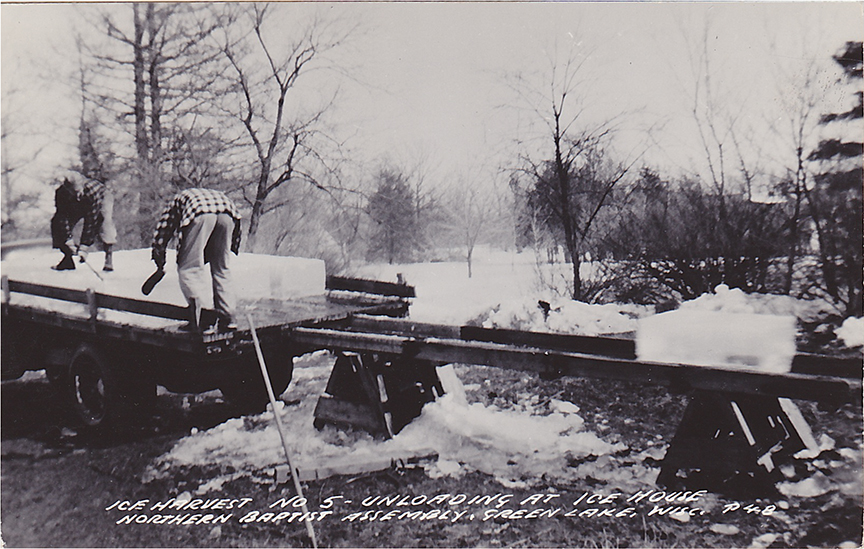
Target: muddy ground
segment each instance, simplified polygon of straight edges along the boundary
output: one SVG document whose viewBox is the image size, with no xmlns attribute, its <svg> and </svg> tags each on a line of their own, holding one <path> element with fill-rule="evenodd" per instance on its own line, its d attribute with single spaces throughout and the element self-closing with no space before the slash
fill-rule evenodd
<svg viewBox="0 0 864 549">
<path fill-rule="evenodd" d="M 815 459 L 793 463 L 799 479 L 818 474 L 834 486 L 820 496 L 806 497 L 745 493 L 740 498 L 711 493 L 677 505 L 701 511 L 692 515 L 650 515 L 655 504 L 634 498 L 632 487 L 611 502 L 573 505 L 584 494 L 614 495 L 619 489 L 612 481 L 589 477 L 564 485 L 539 480 L 534 486 L 505 486 L 486 475 L 472 472 L 460 478 L 429 478 L 421 468 L 384 471 L 304 483 L 309 511 L 316 511 L 315 533 L 319 547 L 458 547 L 487 546 L 554 547 L 861 547 L 862 538 L 862 498 L 859 490 L 849 490 L 850 481 L 861 480 L 862 414 L 860 403 L 832 409 L 801 401 L 800 408 L 818 436 L 829 435 L 836 446 Z M 201 497 L 224 509 L 207 511 L 187 510 L 170 512 L 196 524 L 125 524 L 123 517 L 139 515 L 135 510 L 106 509 L 116 502 L 147 500 L 145 515 L 155 522 L 153 504 L 171 500 L 223 472 L 196 468 L 176 472 L 171 478 L 143 482 L 148 466 L 191 430 L 211 428 L 236 414 L 215 392 L 197 397 L 169 394 L 160 395 L 154 417 L 120 434 L 95 437 L 70 429 L 63 406 L 44 377 L 28 375 L 25 379 L 2 383 L 2 480 L 0 484 L 0 526 L 6 547 L 267 547 L 312 546 L 305 528 L 288 514 L 276 522 L 275 517 L 295 493 L 290 483 L 279 484 L 265 472 L 242 476 Z M 610 442 L 622 442 L 628 449 L 612 458 L 624 471 L 645 471 L 642 491 L 661 490 L 654 483 L 660 462 L 647 458 L 636 464 L 633 457 L 655 448 L 658 459 L 673 434 L 688 398 L 659 388 L 607 381 L 572 379 L 546 380 L 484 367 L 460 368 L 462 381 L 500 389 L 484 389 L 474 394 L 477 400 L 505 407 L 529 391 L 543 398 L 557 398 L 577 403 L 588 428 Z M 372 497 L 430 497 L 441 494 L 501 497 L 486 504 L 449 499 L 417 507 L 360 503 Z M 444 517 L 427 514 L 434 508 L 451 511 Z M 562 510 L 551 516 L 536 513 L 557 506 Z M 422 510 L 424 515 L 402 515 L 404 509 Z M 582 513 L 592 507 L 607 515 Z M 383 521 L 387 510 L 400 511 Z M 284 510 L 297 512 L 290 502 Z"/>
</svg>

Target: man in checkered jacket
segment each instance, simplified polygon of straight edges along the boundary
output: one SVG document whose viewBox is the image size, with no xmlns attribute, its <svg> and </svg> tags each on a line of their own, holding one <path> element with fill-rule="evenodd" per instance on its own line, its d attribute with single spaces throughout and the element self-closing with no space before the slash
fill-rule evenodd
<svg viewBox="0 0 864 549">
<path fill-rule="evenodd" d="M 55 213 L 51 220 L 52 245 L 63 252 L 64 258 L 52 269 L 59 270 L 75 270 L 73 256 L 76 252 L 72 235 L 74 227 L 80 220 L 84 220 L 77 253 L 83 263 L 86 259 L 87 253 L 98 235 L 105 253 L 104 271 L 113 271 L 112 246 L 116 243 L 117 231 L 113 221 L 113 195 L 104 182 L 87 178 L 75 172 L 69 171 L 55 193 Z"/>
<path fill-rule="evenodd" d="M 177 234 L 177 264 L 180 287 L 190 307 L 191 317 L 190 328 L 200 329 L 202 297 L 208 292 L 207 286 L 206 263 L 210 265 L 214 307 L 217 313 L 217 322 L 210 330 L 230 330 L 236 328 L 234 316 L 235 298 L 231 287 L 229 263 L 231 252 L 238 255 L 241 236 L 240 215 L 235 205 L 223 192 L 200 188 L 192 188 L 181 191 L 174 196 L 163 213 L 156 227 L 152 245 L 152 258 L 161 272 L 166 264 L 166 249 L 173 236 Z"/>
</svg>

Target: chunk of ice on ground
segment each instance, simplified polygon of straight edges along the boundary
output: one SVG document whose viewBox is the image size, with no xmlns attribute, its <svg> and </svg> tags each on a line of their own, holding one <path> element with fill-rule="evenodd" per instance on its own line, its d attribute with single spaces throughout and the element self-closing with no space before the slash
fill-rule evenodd
<svg viewBox="0 0 864 549">
<path fill-rule="evenodd" d="M 810 498 L 820 496 L 836 488 L 826 476 L 822 472 L 818 472 L 806 479 L 796 482 L 782 482 L 777 485 L 778 490 L 784 495 L 788 497 L 795 497 Z"/>
<path fill-rule="evenodd" d="M 842 340 L 844 344 L 848 347 L 864 346 L 864 318 L 848 317 L 843 323 L 835 332 L 838 337 Z"/>
</svg>

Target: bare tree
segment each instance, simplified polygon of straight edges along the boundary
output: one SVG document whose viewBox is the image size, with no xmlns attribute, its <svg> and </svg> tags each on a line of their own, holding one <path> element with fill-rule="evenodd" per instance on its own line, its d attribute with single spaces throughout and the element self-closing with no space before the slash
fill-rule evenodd
<svg viewBox="0 0 864 549">
<path fill-rule="evenodd" d="M 4 85 L 2 119 L 0 123 L 0 164 L 2 168 L 2 232 L 6 240 L 31 236 L 19 220 L 19 213 L 35 206 L 38 200 L 39 189 L 26 188 L 23 184 L 23 172 L 37 159 L 44 147 L 40 145 L 28 149 L 24 147 L 13 147 L 20 144 L 26 125 L 17 107 L 17 100 L 24 91 L 11 85 Z"/>
<path fill-rule="evenodd" d="M 703 155 L 704 169 L 697 169 L 697 182 L 706 184 L 714 196 L 697 199 L 717 210 L 711 213 L 712 219 L 716 214 L 716 225 L 712 237 L 712 255 L 706 263 L 718 271 L 719 281 L 749 289 L 765 286 L 744 273 L 757 272 L 761 278 L 773 256 L 763 255 L 769 250 L 775 250 L 774 242 L 750 246 L 755 220 L 741 213 L 754 209 L 759 210 L 758 205 L 747 206 L 753 201 L 755 174 L 765 171 L 756 162 L 745 158 L 743 143 L 754 136 L 753 129 L 745 127 L 746 97 L 736 97 L 735 90 L 723 87 L 715 78 L 719 72 L 712 55 L 711 40 L 715 35 L 710 19 L 705 21 L 698 36 L 694 38 L 689 28 L 683 30 L 690 57 L 691 80 L 689 89 L 690 111 Z M 773 213 L 770 217 L 771 230 L 764 228 L 765 238 L 778 236 L 774 226 L 775 219 Z M 748 266 L 752 261 L 759 265 L 755 271 Z M 749 255 L 756 250 L 760 255 Z M 693 191 L 687 196 L 696 197 Z"/>
<path fill-rule="evenodd" d="M 256 160 L 255 174 L 251 185 L 242 189 L 251 209 L 248 231 L 249 247 L 255 249 L 265 246 L 257 238 L 262 217 L 267 213 L 289 205 L 291 196 L 283 196 L 281 201 L 272 204 L 270 199 L 278 189 L 290 181 L 302 181 L 327 192 L 318 172 L 329 171 L 327 150 L 339 144 L 328 134 L 325 119 L 335 100 L 335 92 L 320 104 L 308 109 L 298 101 L 292 101 L 292 91 L 296 92 L 299 80 L 316 69 L 328 68 L 328 54 L 343 44 L 352 35 L 353 27 L 316 15 L 301 24 L 292 21 L 295 32 L 286 39 L 284 22 L 272 13 L 274 5 L 241 5 L 235 19 L 239 23 L 248 23 L 250 31 L 235 38 L 227 31 L 221 48 L 231 67 L 232 93 L 222 101 L 225 110 L 241 123 Z"/>
<path fill-rule="evenodd" d="M 783 290 L 787 294 L 792 292 L 797 259 L 801 253 L 802 241 L 807 235 L 805 231 L 806 218 L 804 205 L 805 191 L 812 176 L 808 166 L 807 155 L 816 145 L 813 139 L 818 133 L 820 106 L 824 104 L 824 86 L 828 76 L 816 59 L 804 59 L 803 65 L 798 63 L 794 70 L 784 71 L 780 67 L 775 77 L 781 114 L 770 121 L 773 132 L 779 136 L 783 143 L 781 164 L 786 170 L 776 188 L 791 203 L 788 221 L 786 269 Z M 780 58 L 778 48 L 774 46 L 775 55 Z M 798 61 L 803 56 L 795 56 Z"/>
<path fill-rule="evenodd" d="M 79 44 L 86 58 L 81 71 L 84 111 L 101 111 L 100 120 L 116 123 L 116 131 L 126 133 L 132 151 L 124 152 L 119 138 L 115 144 L 117 154 L 125 157 L 129 166 L 126 170 L 127 187 L 123 202 L 138 226 L 138 234 L 129 236 L 145 242 L 149 237 L 156 209 L 161 207 L 164 199 L 179 187 L 197 184 L 210 174 L 188 169 L 195 142 L 192 136 L 207 135 L 205 128 L 196 129 L 203 117 L 210 117 L 209 125 L 216 125 L 208 108 L 210 97 L 221 95 L 217 88 L 221 50 L 211 39 L 215 30 L 231 23 L 205 5 L 177 3 L 170 4 L 135 3 L 125 6 L 100 8 L 86 7 L 82 9 L 91 28 L 99 32 L 89 32 L 79 37 Z M 225 149 L 224 145 L 214 152 L 212 139 L 202 141 L 209 157 Z M 181 161 L 174 163 L 177 154 Z"/>
<path fill-rule="evenodd" d="M 468 277 L 471 278 L 473 274 L 473 252 L 479 240 L 489 229 L 490 219 L 494 212 L 494 198 L 482 178 L 483 174 L 468 172 L 456 177 L 455 183 L 448 188 L 446 196 L 447 208 L 449 215 L 449 232 L 465 249 Z"/>
<path fill-rule="evenodd" d="M 572 297 L 575 301 L 583 299 L 581 272 L 581 262 L 598 217 L 615 187 L 627 173 L 630 166 L 617 163 L 610 158 L 611 137 L 617 125 L 615 118 L 597 122 L 589 122 L 587 115 L 591 105 L 587 99 L 584 65 L 588 57 L 572 51 L 560 62 L 551 55 L 549 72 L 537 81 L 520 74 L 513 76 L 511 87 L 539 120 L 545 124 L 543 140 L 536 153 L 524 152 L 520 169 L 532 184 L 529 200 L 535 210 L 541 210 L 548 221 L 560 236 L 572 266 Z"/>
</svg>

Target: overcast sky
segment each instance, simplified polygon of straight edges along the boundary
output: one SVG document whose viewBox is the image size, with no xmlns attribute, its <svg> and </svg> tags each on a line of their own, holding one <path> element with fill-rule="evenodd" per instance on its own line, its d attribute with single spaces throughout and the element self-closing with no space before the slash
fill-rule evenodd
<svg viewBox="0 0 864 549">
<path fill-rule="evenodd" d="M 359 20 L 367 30 L 344 54 L 365 84 L 345 83 L 340 102 L 339 119 L 354 130 L 353 147 L 369 162 L 385 154 L 398 160 L 425 151 L 444 176 L 480 160 L 490 164 L 489 151 L 507 155 L 514 137 L 527 129 L 526 115 L 511 108 L 515 101 L 503 85 L 502 73 L 544 68 L 551 47 L 593 52 L 585 67 L 590 115 L 601 118 L 628 111 L 647 124 L 662 123 L 665 132 L 654 136 L 655 144 L 646 150 L 645 160 L 671 169 L 688 166 L 699 155 L 687 106 L 687 88 L 693 84 L 688 40 L 700 40 L 701 28 L 710 20 L 710 48 L 717 86 L 731 102 L 747 109 L 746 121 L 757 124 L 777 105 L 777 69 L 786 70 L 809 57 L 829 61 L 846 40 L 861 40 L 864 33 L 863 3 L 841 2 L 686 3 L 394 3 L 333 3 L 327 10 Z M 11 111 L 36 131 L 50 120 L 71 120 L 70 135 L 53 137 L 50 146 L 69 153 L 80 105 L 64 88 L 51 86 L 44 79 L 64 51 L 71 51 L 76 9 L 66 5 L 2 5 L 2 65 L 4 122 Z M 50 163 L 65 153 L 45 154 L 31 173 L 45 173 Z M 12 86 L 28 90 L 10 102 L 5 92 Z"/>
</svg>

